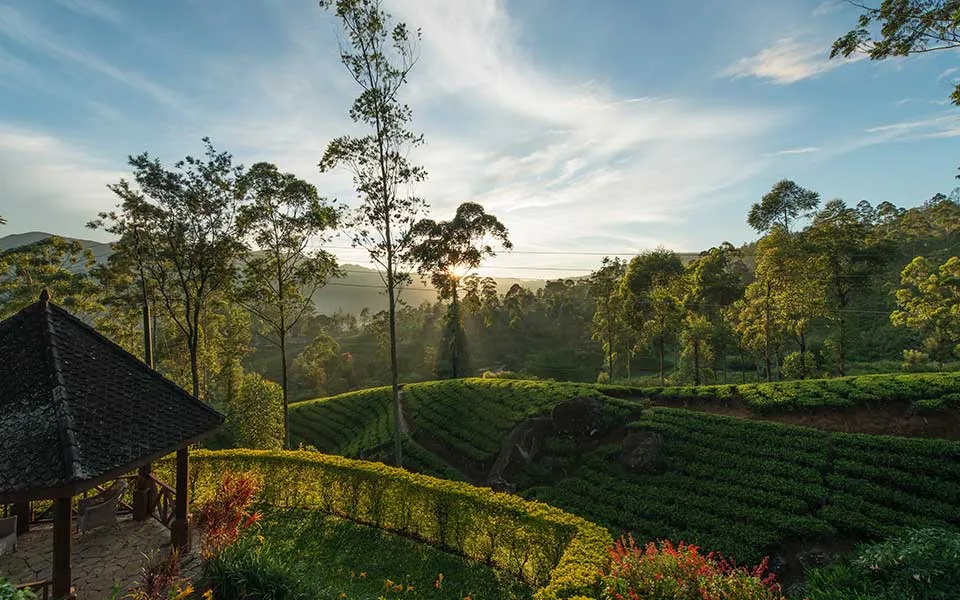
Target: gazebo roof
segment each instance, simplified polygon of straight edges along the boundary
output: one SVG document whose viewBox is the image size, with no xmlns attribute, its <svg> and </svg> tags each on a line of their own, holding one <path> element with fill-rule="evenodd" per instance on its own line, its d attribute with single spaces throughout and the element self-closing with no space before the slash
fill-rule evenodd
<svg viewBox="0 0 960 600">
<path fill-rule="evenodd" d="M 221 414 L 204 404 L 75 317 L 49 301 L 46 291 L 40 300 L 0 323 L 0 502 L 70 495 L 131 470 L 192 443 L 218 427 L 225 420 Z"/>
</svg>

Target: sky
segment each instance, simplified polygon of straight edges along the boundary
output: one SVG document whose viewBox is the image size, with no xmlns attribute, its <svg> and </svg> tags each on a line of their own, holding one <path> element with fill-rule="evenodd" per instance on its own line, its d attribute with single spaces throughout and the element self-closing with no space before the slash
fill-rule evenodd
<svg viewBox="0 0 960 600">
<path fill-rule="evenodd" d="M 889 61 L 827 60 L 831 42 L 855 25 L 857 10 L 839 0 L 401 0 L 384 0 L 391 15 L 422 31 L 419 59 L 403 97 L 413 111 L 413 127 L 427 142 L 410 156 L 430 174 L 415 191 L 429 202 L 431 218 L 450 218 L 459 202 L 480 202 L 507 225 L 516 251 L 485 263 L 485 274 L 537 278 L 585 274 L 606 254 L 628 255 L 658 246 L 696 252 L 727 241 L 738 245 L 756 238 L 745 222 L 747 210 L 778 180 L 788 178 L 829 198 L 913 206 L 955 187 L 960 154 L 960 110 L 946 101 L 960 74 L 959 53 L 935 53 Z M 245 164 L 266 160 L 315 184 L 321 194 L 354 207 L 358 201 L 348 172 L 320 173 L 317 165 L 329 140 L 359 131 L 347 112 L 358 90 L 339 60 L 340 31 L 334 18 L 313 0 L 0 0 L 0 214 L 8 220 L 0 235 L 37 230 L 104 241 L 104 234 L 85 229 L 85 223 L 117 202 L 106 186 L 130 174 L 126 158 L 147 151 L 169 164 L 189 154 L 200 155 L 204 135 Z M 365 264 L 363 252 L 335 239 L 331 244 L 344 262 Z"/>
</svg>

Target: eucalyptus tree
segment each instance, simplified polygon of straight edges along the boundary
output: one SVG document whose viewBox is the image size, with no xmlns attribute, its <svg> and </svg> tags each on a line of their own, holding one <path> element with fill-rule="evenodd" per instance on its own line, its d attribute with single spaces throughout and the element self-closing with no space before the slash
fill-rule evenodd
<svg viewBox="0 0 960 600">
<path fill-rule="evenodd" d="M 458 207 L 452 220 L 439 222 L 429 219 L 420 220 L 411 232 L 418 241 L 410 253 L 421 275 L 429 275 L 431 283 L 437 291 L 439 300 L 449 300 L 451 304 L 446 319 L 439 357 L 448 352 L 450 363 L 450 376 L 455 378 L 464 374 L 463 362 L 466 346 L 459 306 L 459 284 L 461 279 L 479 266 L 483 259 L 497 255 L 493 243 L 507 250 L 512 248 L 507 229 L 495 216 L 487 213 L 481 205 L 466 201 Z M 441 374 L 446 368 L 438 368 Z"/>
<path fill-rule="evenodd" d="M 625 325 L 622 320 L 620 285 L 626 271 L 626 262 L 619 258 L 604 257 L 599 268 L 589 276 L 590 292 L 596 303 L 592 324 L 593 338 L 600 341 L 606 356 L 606 365 L 608 381 L 613 383 L 615 372 L 615 364 L 618 342 L 623 342 Z"/>
<path fill-rule="evenodd" d="M 237 230 L 242 239 L 249 244 L 248 252 L 243 255 L 242 279 L 236 297 L 257 319 L 266 339 L 280 350 L 284 448 L 290 448 L 287 339 L 290 332 L 313 307 L 313 295 L 333 276 L 340 275 L 335 257 L 315 245 L 326 240 L 340 221 L 337 207 L 320 197 L 313 185 L 289 173 L 281 173 L 275 165 L 262 162 L 252 166 L 242 179 L 241 184 L 250 201 L 239 209 L 237 216 Z"/>
<path fill-rule="evenodd" d="M 749 212 L 747 221 L 750 226 L 759 232 L 769 232 L 775 225 L 779 224 L 789 233 L 790 224 L 799 217 L 811 212 L 819 205 L 820 197 L 818 193 L 800 186 L 790 180 L 785 179 L 776 183 L 768 193 L 764 195 L 759 203 L 753 204 Z"/>
<path fill-rule="evenodd" d="M 404 269 L 410 266 L 411 230 L 426 207 L 425 201 L 410 192 L 410 187 L 426 179 L 426 171 L 408 160 L 410 150 L 422 144 L 424 138 L 408 129 L 413 112 L 399 97 L 416 62 L 420 30 L 411 32 L 403 22 L 393 23 L 392 18 L 383 8 L 381 0 L 320 0 L 320 6 L 333 11 L 347 37 L 341 44 L 340 59 L 361 91 L 349 110 L 352 121 L 368 128 L 367 135 L 338 137 L 329 143 L 319 164 L 321 172 L 345 165 L 351 172 L 360 203 L 352 223 L 354 230 L 353 245 L 367 250 L 372 261 L 382 267 L 382 278 L 388 300 L 389 335 L 392 391 L 394 399 L 394 438 L 395 464 L 401 465 L 399 378 L 396 317 L 398 288 L 409 279 Z"/>
<path fill-rule="evenodd" d="M 162 310 L 184 337 L 189 356 L 193 395 L 201 396 L 201 378 L 199 358 L 204 342 L 203 326 L 212 302 L 220 296 L 231 293 L 235 283 L 236 265 L 245 249 L 236 231 L 235 216 L 244 199 L 240 181 L 244 168 L 233 163 L 232 154 L 216 151 L 208 138 L 203 138 L 205 150 L 201 158 L 187 156 L 169 168 L 146 152 L 128 159 L 133 171 L 133 185 L 126 178 L 107 187 L 121 199 L 116 211 L 102 213 L 88 225 L 119 236 L 122 242 L 117 250 L 128 252 L 137 247 L 135 262 Z"/>
</svg>

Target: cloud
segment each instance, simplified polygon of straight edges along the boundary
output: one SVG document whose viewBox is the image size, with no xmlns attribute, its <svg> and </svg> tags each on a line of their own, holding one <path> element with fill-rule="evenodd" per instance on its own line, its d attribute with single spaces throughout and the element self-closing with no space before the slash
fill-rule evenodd
<svg viewBox="0 0 960 600">
<path fill-rule="evenodd" d="M 900 122 L 867 128 L 866 132 L 870 134 L 878 134 L 888 139 L 918 139 L 960 137 L 960 115 L 949 113 L 918 120 Z"/>
<path fill-rule="evenodd" d="M 415 2 L 387 2 L 394 16 L 423 31 L 420 59 L 411 75 L 405 99 L 414 111 L 413 129 L 425 133 L 426 144 L 411 156 L 429 171 L 429 179 L 416 190 L 430 202 L 434 218 L 449 218 L 459 202 L 479 201 L 502 219 L 525 249 L 577 248 L 585 232 L 608 239 L 622 251 L 663 244 L 686 245 L 686 240 L 661 225 L 690 221 L 722 191 L 756 174 L 767 164 L 759 149 L 763 136 L 779 126 L 786 114 L 746 104 L 732 107 L 677 98 L 619 94 L 602 83 L 561 74 L 537 62 L 523 50 L 523 28 L 498 1 L 451 2 L 444 0 L 419 0 Z M 326 40 L 316 32 L 331 28 L 327 15 L 323 24 L 277 3 L 278 11 L 290 11 L 285 19 L 291 45 L 288 54 L 244 67 L 243 104 L 225 107 L 216 126 L 215 139 L 243 139 L 243 144 L 270 154 L 267 158 L 310 178 L 325 193 L 352 198 L 350 179 L 341 173 L 339 181 L 316 175 L 316 165 L 328 140 L 353 128 L 345 116 L 357 90 L 337 61 L 336 37 Z"/>
<path fill-rule="evenodd" d="M 799 147 L 797 148 L 792 148 L 780 150 L 772 153 L 772 155 L 776 156 L 781 155 L 796 155 L 812 153 L 820 151 L 820 147 Z"/>
<path fill-rule="evenodd" d="M 799 41 L 791 37 L 785 37 L 779 39 L 771 46 L 752 56 L 742 57 L 722 71 L 720 75 L 735 79 L 750 77 L 770 80 L 779 85 L 786 85 L 814 77 L 854 61 L 861 60 L 862 56 L 848 59 L 829 59 L 829 47 L 824 45 Z"/>
<path fill-rule="evenodd" d="M 79 14 L 92 17 L 115 24 L 120 24 L 123 20 L 122 14 L 114 7 L 99 0 L 56 0 L 63 6 Z"/>
<path fill-rule="evenodd" d="M 158 102 L 165 104 L 182 111 L 186 111 L 188 106 L 177 94 L 140 73 L 120 68 L 92 53 L 80 48 L 71 46 L 63 42 L 63 38 L 48 30 L 11 6 L 0 4 L 0 35 L 29 48 L 55 59 L 82 67 L 149 96 Z"/>
<path fill-rule="evenodd" d="M 936 81 L 941 81 L 949 78 L 960 70 L 960 67 L 952 67 L 946 69 L 939 74 Z"/>
<path fill-rule="evenodd" d="M 104 186 L 119 180 L 123 173 L 93 158 L 89 149 L 42 132 L 0 124 L 0 179 L 3 183 L 2 198 L 3 214 L 8 220 L 8 231 L 48 230 L 58 221 L 68 221 L 74 224 L 71 231 L 55 231 L 66 235 L 81 235 L 83 223 L 94 217 L 98 211 L 111 208 L 115 203 L 113 196 Z M 62 219 L 63 212 L 70 214 L 70 219 Z"/>
<path fill-rule="evenodd" d="M 825 0 L 816 6 L 812 14 L 813 17 L 822 17 L 833 13 L 843 8 L 843 2 L 840 0 Z"/>
</svg>

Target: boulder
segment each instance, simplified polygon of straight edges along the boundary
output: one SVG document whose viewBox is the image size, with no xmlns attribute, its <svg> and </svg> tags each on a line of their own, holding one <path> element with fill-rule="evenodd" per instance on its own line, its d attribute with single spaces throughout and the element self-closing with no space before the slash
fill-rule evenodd
<svg viewBox="0 0 960 600">
<path fill-rule="evenodd" d="M 582 438 L 590 437 L 599 432 L 602 424 L 604 404 L 602 400 L 591 397 L 580 397 L 556 405 L 551 414 L 554 432 L 560 435 L 567 435 Z"/>
<path fill-rule="evenodd" d="M 623 441 L 623 450 L 621 456 L 621 465 L 627 470 L 634 472 L 652 472 L 657 470 L 661 467 L 662 447 L 662 436 L 657 432 L 646 430 L 639 430 L 630 433 Z"/>
</svg>

